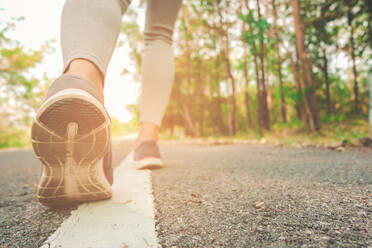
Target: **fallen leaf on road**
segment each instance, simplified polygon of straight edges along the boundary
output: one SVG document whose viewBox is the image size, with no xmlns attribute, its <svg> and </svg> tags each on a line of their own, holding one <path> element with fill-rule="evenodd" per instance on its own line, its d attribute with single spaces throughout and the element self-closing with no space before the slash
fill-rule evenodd
<svg viewBox="0 0 372 248">
<path fill-rule="evenodd" d="M 196 193 L 193 193 L 190 195 L 196 198 L 199 198 L 199 195 Z"/>
<path fill-rule="evenodd" d="M 123 204 L 127 204 L 133 201 L 131 200 L 126 200 L 128 201 L 124 201 Z"/>
<path fill-rule="evenodd" d="M 256 209 L 265 208 L 265 205 L 264 204 L 266 203 L 262 202 L 258 202 L 260 203 L 256 203 L 254 206 Z"/>
<path fill-rule="evenodd" d="M 186 202 L 196 203 L 200 204 L 203 202 L 200 200 L 189 200 Z"/>
</svg>

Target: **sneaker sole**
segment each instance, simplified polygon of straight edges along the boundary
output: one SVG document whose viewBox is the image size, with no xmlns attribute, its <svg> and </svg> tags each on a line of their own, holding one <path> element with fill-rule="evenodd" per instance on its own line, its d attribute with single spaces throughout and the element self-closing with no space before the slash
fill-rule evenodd
<svg viewBox="0 0 372 248">
<path fill-rule="evenodd" d="M 137 170 L 146 169 L 160 169 L 164 167 L 164 164 L 162 160 L 158 158 L 145 158 L 138 161 L 133 161 L 134 165 Z"/>
<path fill-rule="evenodd" d="M 103 170 L 103 164 L 102 159 L 108 151 L 110 143 L 110 127 L 111 121 L 102 104 L 88 93 L 78 89 L 67 89 L 59 92 L 45 102 L 41 107 L 33 123 L 31 131 L 32 142 L 33 148 L 37 157 L 41 161 L 43 172 L 38 186 L 37 193 L 38 200 L 44 205 L 52 207 L 56 207 L 84 202 L 102 200 L 111 198 L 112 194 L 111 186 L 106 179 Z"/>
</svg>

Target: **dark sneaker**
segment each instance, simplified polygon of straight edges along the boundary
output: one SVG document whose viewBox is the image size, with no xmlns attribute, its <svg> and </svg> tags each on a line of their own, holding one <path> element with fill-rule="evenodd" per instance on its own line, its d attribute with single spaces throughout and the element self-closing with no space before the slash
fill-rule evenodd
<svg viewBox="0 0 372 248">
<path fill-rule="evenodd" d="M 44 205 L 55 207 L 91 201 L 107 199 L 112 196 L 111 186 L 113 179 L 111 163 L 111 120 L 103 105 L 103 98 L 89 81 L 77 75 L 65 74 L 56 80 L 49 89 L 44 101 L 37 114 L 32 126 L 31 133 L 34 152 L 42 163 L 43 171 L 37 191 L 38 200 Z"/>
<path fill-rule="evenodd" d="M 147 141 L 143 142 L 138 146 L 134 149 L 133 162 L 136 169 L 158 169 L 163 167 L 164 166 L 160 153 L 159 148 L 156 141 Z"/>
</svg>

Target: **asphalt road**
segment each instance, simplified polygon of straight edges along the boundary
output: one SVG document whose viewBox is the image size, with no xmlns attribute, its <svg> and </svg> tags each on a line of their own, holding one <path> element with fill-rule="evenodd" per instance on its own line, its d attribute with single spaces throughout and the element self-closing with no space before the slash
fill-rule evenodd
<svg viewBox="0 0 372 248">
<path fill-rule="evenodd" d="M 0 152 L 0 248 L 35 248 L 40 246 L 59 226 L 65 219 L 69 217 L 70 213 L 73 208 L 69 208 L 56 210 L 48 208 L 39 204 L 36 198 L 36 190 L 41 170 L 40 163 L 31 149 L 24 149 L 10 151 L 4 150 Z M 131 150 L 132 141 L 115 141 L 113 144 L 113 163 L 116 167 Z"/>
<path fill-rule="evenodd" d="M 363 247 L 372 247 L 372 150 L 348 150 L 344 153 L 313 148 L 289 148 L 266 145 L 230 145 L 210 146 L 190 145 L 172 142 L 161 144 L 161 150 L 167 166 L 163 169 L 154 171 L 152 175 L 156 212 L 156 228 L 160 244 L 164 247 Z M 0 151 L 0 247 L 38 247 L 69 215 L 71 209 L 53 210 L 38 204 L 35 193 L 40 171 L 39 163 L 31 150 L 17 150 L 13 151 Z M 116 141 L 114 145 L 114 164 L 117 165 L 130 151 L 132 142 Z"/>
</svg>

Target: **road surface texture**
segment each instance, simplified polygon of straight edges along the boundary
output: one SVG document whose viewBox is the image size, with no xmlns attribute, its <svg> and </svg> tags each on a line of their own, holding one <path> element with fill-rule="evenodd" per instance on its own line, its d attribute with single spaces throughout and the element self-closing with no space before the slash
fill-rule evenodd
<svg viewBox="0 0 372 248">
<path fill-rule="evenodd" d="M 155 201 L 156 226 L 159 242 L 163 247 L 364 247 L 372 247 L 372 150 L 351 149 L 341 152 L 311 148 L 290 148 L 267 145 L 234 145 L 204 146 L 172 142 L 160 144 L 166 165 L 165 169 L 153 171 L 152 176 Z M 53 210 L 42 206 L 36 202 L 35 190 L 40 172 L 39 163 L 31 150 L 16 150 L 14 151 L 0 151 L 0 247 L 39 247 L 69 215 L 71 208 Z M 114 164 L 117 165 L 131 150 L 131 141 L 115 141 L 114 146 Z"/>
<path fill-rule="evenodd" d="M 168 165 L 165 169 L 153 172 L 153 181 L 155 197 L 157 229 L 160 243 L 166 247 L 285 247 L 291 246 L 298 247 L 363 247 L 372 246 L 372 150 L 351 150 L 344 153 L 312 148 L 299 149 L 278 147 L 267 145 L 235 145 L 213 146 L 168 145 L 162 147 L 164 156 Z"/>
<path fill-rule="evenodd" d="M 10 248 L 14 247 L 25 248 L 35 248 L 41 246 L 44 241 L 57 229 L 62 222 L 70 216 L 70 211 L 77 208 L 70 208 L 54 210 L 39 204 L 36 198 L 36 189 L 41 171 L 40 163 L 31 149 L 24 150 L 2 151 L 0 149 L 0 248 Z M 131 150 L 131 141 L 113 142 L 113 162 L 116 167 Z"/>
</svg>

